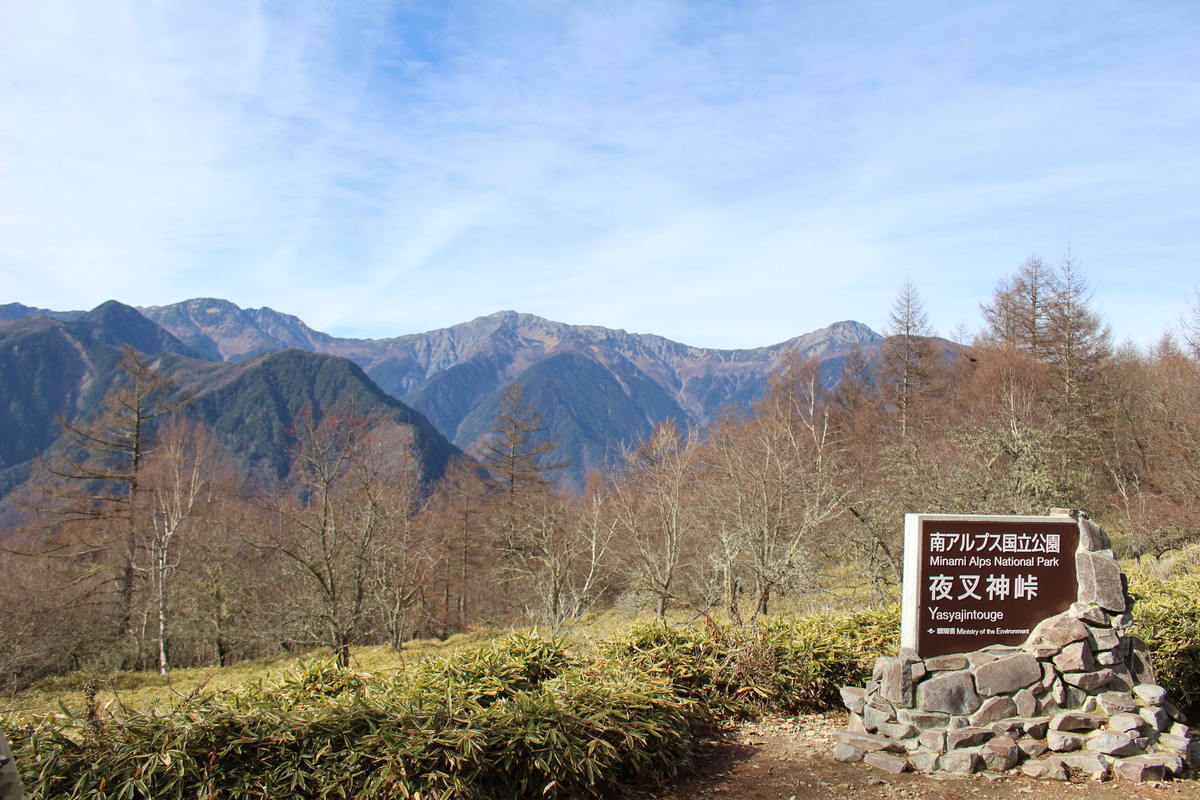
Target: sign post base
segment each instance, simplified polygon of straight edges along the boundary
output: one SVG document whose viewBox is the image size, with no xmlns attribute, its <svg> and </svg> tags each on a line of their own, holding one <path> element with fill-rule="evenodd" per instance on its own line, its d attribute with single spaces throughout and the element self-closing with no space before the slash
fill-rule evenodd
<svg viewBox="0 0 1200 800">
<path fill-rule="evenodd" d="M 886 769 L 961 774 L 985 771 L 1000 773 L 1017 769 L 1033 777 L 1067 780 L 1070 768 L 1104 779 L 1114 775 L 1139 782 L 1200 771 L 1200 745 L 1180 712 L 1156 683 L 1147 646 L 1127 632 L 1133 621 L 1123 576 L 1102 530 L 1081 513 L 1048 518 L 991 518 L 977 527 L 980 518 L 937 517 L 932 525 L 915 527 L 923 537 L 916 552 L 928 567 L 932 554 L 949 552 L 944 558 L 966 558 L 964 574 L 947 571 L 954 565 L 933 561 L 934 573 L 911 570 L 909 540 L 906 536 L 905 630 L 898 655 L 878 659 L 867 687 L 844 687 L 841 695 L 851 714 L 848 729 L 838 734 L 835 759 L 873 764 Z M 1004 562 L 970 563 L 972 548 L 1004 548 L 1002 536 L 1030 535 L 1011 547 L 1045 547 L 1044 559 L 1052 559 L 1050 539 L 1031 537 L 1058 535 L 1059 561 L 1071 560 L 1070 597 L 1030 607 L 1048 611 L 1020 636 L 965 649 L 960 645 L 989 635 L 1008 637 L 1008 626 L 992 625 L 997 634 L 959 633 L 974 628 L 959 624 L 939 635 L 921 636 L 916 624 L 926 625 L 913 601 L 959 612 L 963 621 L 978 613 L 1011 614 L 1011 608 L 954 604 L 964 589 L 978 589 L 990 568 L 998 596 L 1003 586 Z M 996 527 L 995 519 L 1006 520 L 1024 528 L 1021 533 Z M 932 548 L 929 544 L 933 536 L 947 537 Z M 979 574 L 979 584 L 959 580 Z M 977 537 L 984 532 L 990 537 L 981 546 Z"/>
</svg>

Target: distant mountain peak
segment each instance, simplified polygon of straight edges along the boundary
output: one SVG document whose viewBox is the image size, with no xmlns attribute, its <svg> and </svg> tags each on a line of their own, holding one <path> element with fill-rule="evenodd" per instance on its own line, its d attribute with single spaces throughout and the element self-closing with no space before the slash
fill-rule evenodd
<svg viewBox="0 0 1200 800">
<path fill-rule="evenodd" d="M 814 355 L 835 348 L 869 345 L 879 342 L 884 338 L 864 324 L 854 321 L 840 321 L 820 329 L 783 342 L 771 349 L 804 351 L 807 355 Z"/>
<path fill-rule="evenodd" d="M 232 361 L 244 359 L 257 354 L 292 348 L 317 351 L 331 338 L 310 328 L 298 318 L 269 308 L 243 309 L 228 300 L 212 298 L 195 298 L 167 306 L 153 306 L 140 309 L 143 314 L 210 359 Z"/>
<path fill-rule="evenodd" d="M 39 314 L 63 321 L 68 321 L 80 318 L 88 312 L 80 311 L 54 311 L 47 309 L 31 307 L 15 302 L 0 305 L 0 321 L 11 321 Z"/>
<path fill-rule="evenodd" d="M 200 357 L 200 353 L 145 316 L 135 308 L 111 299 L 74 319 L 65 323 L 108 345 L 118 349 L 126 344 L 147 355 L 157 355 L 166 352 L 193 358 Z"/>
<path fill-rule="evenodd" d="M 537 315 L 509 310 L 504 310 L 487 315 L 467 324 L 488 323 L 516 330 L 554 330 L 577 326 L 571 326 L 565 323 L 554 321 Z"/>
<path fill-rule="evenodd" d="M 880 340 L 882 337 L 863 323 L 851 320 L 846 320 L 833 323 L 822 330 L 828 331 L 831 336 L 849 342 L 869 343 Z"/>
<path fill-rule="evenodd" d="M 122 319 L 127 321 L 144 320 L 145 318 L 134 308 L 114 300 L 108 300 L 98 305 L 81 318 L 88 321 L 100 321 L 108 319 Z"/>
</svg>

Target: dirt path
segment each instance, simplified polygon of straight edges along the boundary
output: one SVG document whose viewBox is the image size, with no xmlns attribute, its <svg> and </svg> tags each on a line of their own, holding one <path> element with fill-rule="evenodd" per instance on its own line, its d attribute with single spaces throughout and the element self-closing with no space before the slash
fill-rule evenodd
<svg viewBox="0 0 1200 800">
<path fill-rule="evenodd" d="M 890 775 L 863 764 L 844 764 L 833 760 L 834 734 L 845 726 L 844 714 L 777 718 L 730 726 L 702 744 L 694 771 L 667 786 L 643 789 L 633 794 L 631 800 L 695 800 L 701 797 L 725 800 L 824 800 L 828 798 L 852 798 L 856 800 L 984 800 L 995 798 L 1046 800 L 1179 800 L 1200 800 L 1200 780 L 1183 780 L 1139 785 L 1118 781 L 1096 782 L 1084 776 L 1069 784 L 1033 780 L 1022 775 L 1005 777 L 983 775 L 939 780 L 919 774 Z"/>
</svg>

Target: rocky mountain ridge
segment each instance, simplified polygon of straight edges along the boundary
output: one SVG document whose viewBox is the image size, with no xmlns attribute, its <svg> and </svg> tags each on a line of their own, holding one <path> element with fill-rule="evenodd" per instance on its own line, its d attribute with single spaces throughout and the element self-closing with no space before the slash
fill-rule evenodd
<svg viewBox="0 0 1200 800">
<path fill-rule="evenodd" d="M 777 344 L 752 349 L 724 350 L 693 347 L 661 337 L 590 325 L 572 325 L 512 311 L 502 311 L 443 329 L 382 339 L 339 338 L 313 329 L 297 317 L 266 308 L 243 309 L 225 299 L 199 298 L 174 304 L 136 309 L 110 302 L 91 312 L 49 312 L 16 304 L 0 305 L 0 320 L 47 314 L 64 325 L 102 313 L 120 317 L 120 328 L 146 346 L 194 359 L 234 363 L 289 349 L 350 359 L 386 394 L 419 412 L 457 446 L 470 452 L 488 433 L 503 394 L 514 381 L 520 381 L 558 443 L 555 459 L 569 462 L 574 478 L 609 461 L 616 447 L 639 439 L 657 424 L 669 419 L 682 426 L 709 424 L 725 410 L 745 409 L 766 390 L 768 377 L 788 352 L 821 360 L 823 380 L 835 383 L 847 353 L 861 347 L 870 358 L 882 338 L 860 322 L 839 322 Z M 140 324 L 128 315 L 144 317 Z"/>
</svg>

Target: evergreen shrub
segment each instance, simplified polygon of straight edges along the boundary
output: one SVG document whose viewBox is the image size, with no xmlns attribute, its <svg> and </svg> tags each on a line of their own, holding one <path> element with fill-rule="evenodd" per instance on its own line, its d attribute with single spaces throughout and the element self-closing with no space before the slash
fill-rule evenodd
<svg viewBox="0 0 1200 800">
<path fill-rule="evenodd" d="M 439 671 L 427 662 L 386 675 L 346 671 L 331 663 L 310 664 L 278 685 L 189 698 L 169 713 L 128 713 L 113 721 L 68 715 L 14 732 L 13 743 L 28 788 L 36 798 L 155 800 L 232 797 L 289 800 L 316 798 L 455 798 L 586 797 L 620 781 L 673 774 L 689 757 L 697 717 L 693 702 L 675 695 L 670 683 L 617 663 L 571 661 L 563 641 L 516 634 L 470 653 L 451 655 Z"/>
<path fill-rule="evenodd" d="M 1135 601 L 1133 610 L 1134 622 L 1132 633 L 1140 637 L 1151 650 L 1158 683 L 1167 689 L 1172 699 L 1193 719 L 1200 713 L 1200 572 L 1187 570 L 1162 579 L 1134 571 L 1130 576 L 1130 592 Z"/>
<path fill-rule="evenodd" d="M 696 625 L 674 626 L 656 622 L 637 626 L 606 644 L 609 657 L 627 660 L 650 673 L 667 678 L 681 695 L 709 706 L 716 714 L 737 715 L 766 711 L 783 712 L 830 710 L 841 707 L 839 688 L 845 685 L 861 685 L 869 676 L 877 657 L 894 654 L 898 646 L 899 606 L 889 605 L 847 614 L 819 614 L 793 619 L 766 619 L 740 625 L 722 625 L 711 620 Z"/>
</svg>

